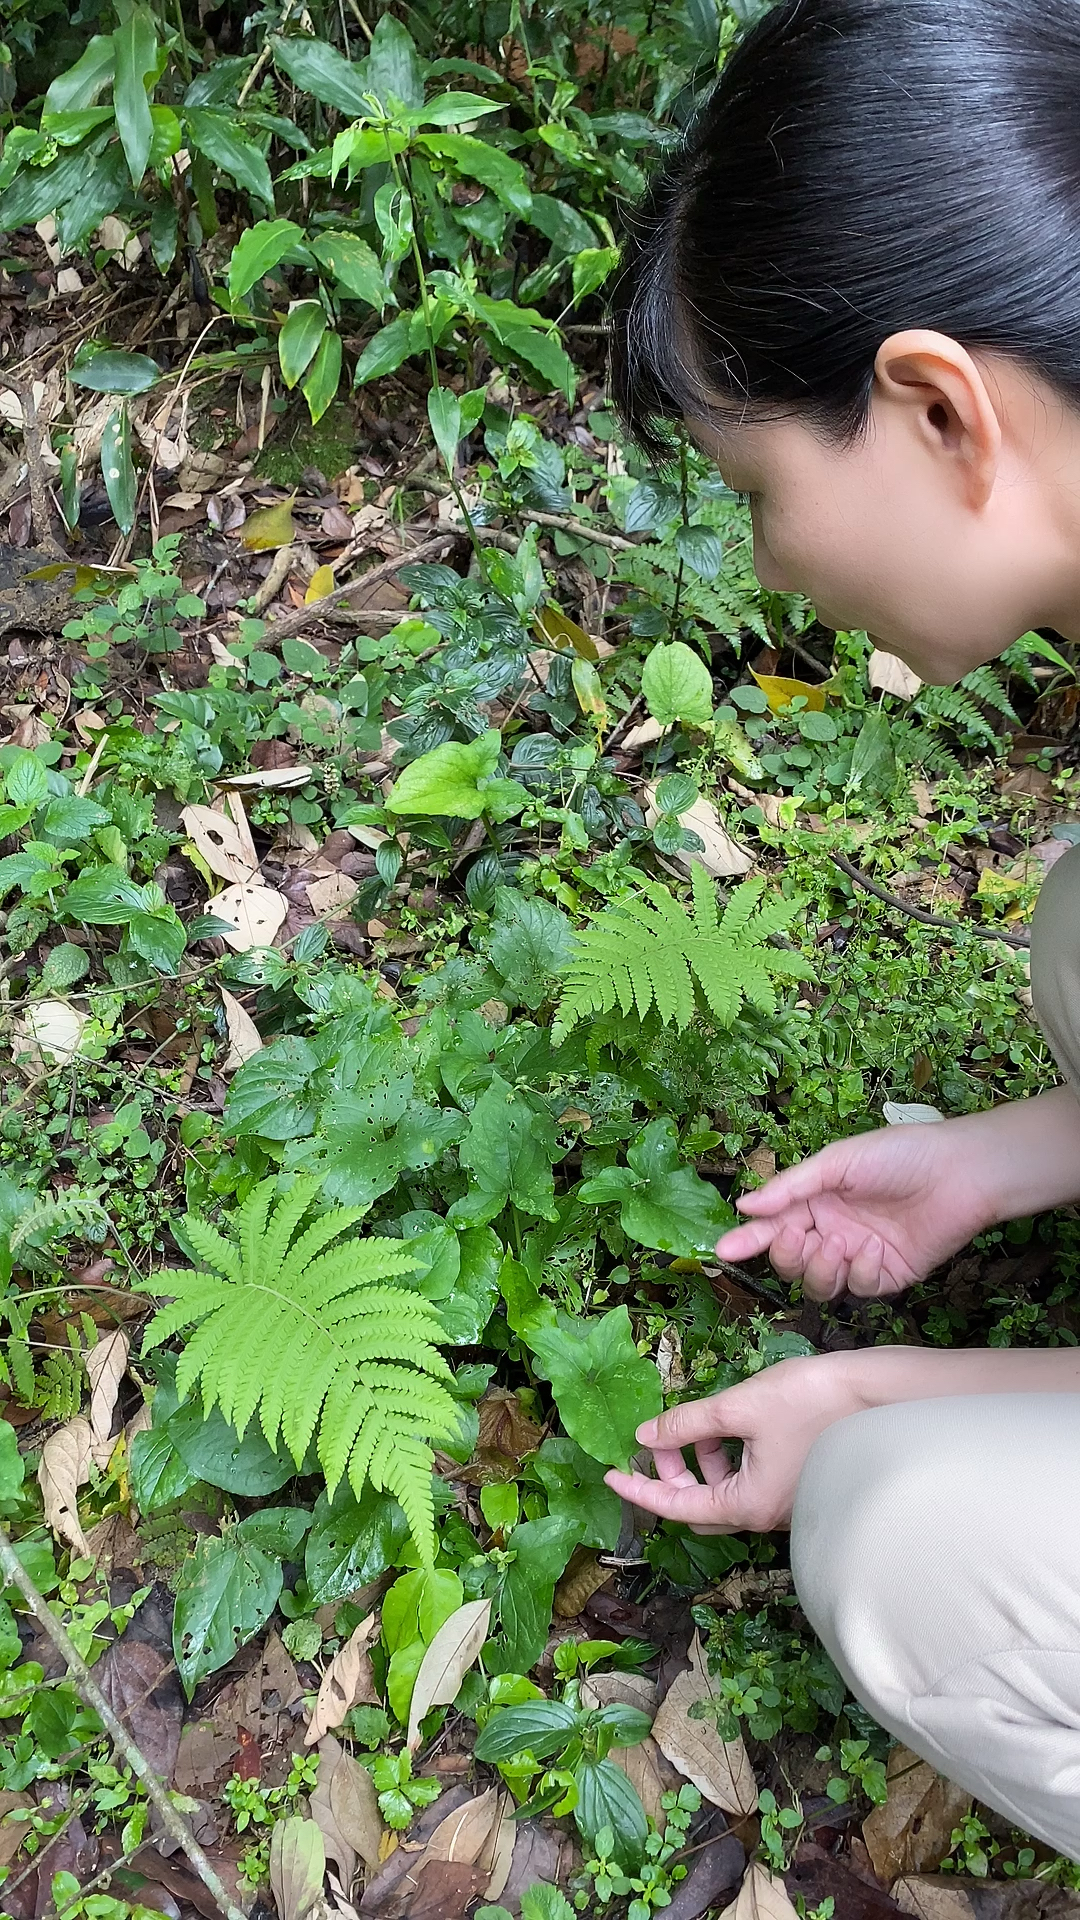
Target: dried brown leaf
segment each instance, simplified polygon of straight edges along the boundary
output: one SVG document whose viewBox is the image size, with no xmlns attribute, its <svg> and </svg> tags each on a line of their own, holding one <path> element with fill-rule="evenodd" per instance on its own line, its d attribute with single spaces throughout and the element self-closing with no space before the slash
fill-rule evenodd
<svg viewBox="0 0 1080 1920">
<path fill-rule="evenodd" d="M 37 1474 L 43 1497 L 45 1521 L 57 1536 L 82 1556 L 90 1554 L 77 1511 L 77 1489 L 88 1480 L 91 1455 L 91 1427 L 85 1416 L 79 1414 L 45 1442 Z"/>
<path fill-rule="evenodd" d="M 913 1916 L 913 1920 L 974 1920 L 975 1908 L 969 1893 L 948 1876 L 906 1876 L 898 1880 L 892 1890 L 893 1896 L 902 1913 Z"/>
<path fill-rule="evenodd" d="M 901 1874 L 922 1874 L 937 1866 L 949 1851 L 952 1831 L 971 1807 L 971 1794 L 945 1779 L 910 1750 L 898 1745 L 891 1750 L 887 1766 L 887 1800 L 883 1806 L 875 1807 L 863 1825 L 863 1835 L 876 1875 L 887 1884 Z"/>
<path fill-rule="evenodd" d="M 271 1833 L 269 1869 L 271 1886 L 280 1920 L 306 1920 L 321 1895 L 325 1870 L 325 1851 L 321 1832 L 313 1819 L 291 1818 L 277 1822 Z"/>
<path fill-rule="evenodd" d="M 343 1839 L 364 1861 L 369 1868 L 375 1868 L 383 1857 L 386 1828 L 378 1806 L 377 1794 L 370 1771 L 342 1751 L 340 1757 L 330 1772 L 329 1787 L 329 1803 L 334 1822 Z M 332 1735 L 320 1743 L 320 1754 L 330 1742 Z"/>
<path fill-rule="evenodd" d="M 288 903 L 282 893 L 258 883 L 228 886 L 208 902 L 208 912 L 230 925 L 231 931 L 221 935 L 234 952 L 245 952 L 254 947 L 270 946 L 288 913 Z"/>
<path fill-rule="evenodd" d="M 182 808 L 180 816 L 182 825 L 207 868 L 218 877 L 232 885 L 249 883 L 258 872 L 258 860 L 249 837 L 228 814 L 207 806 L 194 804 Z"/>
<path fill-rule="evenodd" d="M 121 1382 L 126 1371 L 129 1349 L 128 1338 L 120 1328 L 99 1338 L 94 1348 L 85 1353 L 84 1363 L 91 1387 L 90 1421 L 91 1439 L 91 1455 L 96 1466 L 102 1471 L 107 1466 L 115 1443 L 111 1437 L 112 1422 Z"/>
<path fill-rule="evenodd" d="M 680 851 L 673 856 L 686 870 L 695 862 L 701 864 L 712 877 L 736 876 L 749 872 L 754 863 L 752 856 L 735 842 L 725 828 L 714 805 L 704 798 L 700 798 L 678 816 L 680 825 L 697 835 L 704 843 L 701 851 Z M 653 782 L 645 787 L 646 823 L 652 826 L 660 817 L 655 800 L 657 783 Z"/>
<path fill-rule="evenodd" d="M 796 1910 L 782 1879 L 769 1873 L 763 1866 L 755 1861 L 749 1868 L 735 1901 L 723 1910 L 719 1920 L 797 1920 Z"/>
<path fill-rule="evenodd" d="M 572 1619 L 579 1615 L 596 1592 L 609 1583 L 612 1577 L 612 1569 L 603 1567 L 596 1553 L 589 1549 L 577 1547 L 555 1588 L 553 1606 L 555 1614 L 562 1619 Z"/>
<path fill-rule="evenodd" d="M 504 1795 L 493 1786 L 447 1815 L 435 1829 L 416 1868 L 416 1873 L 432 1861 L 445 1861 L 473 1865 L 483 1860 L 486 1849 L 491 1850 L 502 1818 Z M 487 1865 L 489 1871 L 491 1854 L 489 1850 Z"/>
<path fill-rule="evenodd" d="M 487 1637 L 491 1606 L 490 1599 L 466 1602 L 444 1622 L 427 1648 L 418 1670 L 413 1692 L 408 1725 L 407 1748 L 412 1753 L 419 1743 L 421 1722 L 433 1707 L 453 1704 L 465 1674 L 476 1660 Z"/>
<path fill-rule="evenodd" d="M 871 653 L 868 664 L 869 687 L 910 700 L 921 689 L 922 681 L 904 662 L 894 655 L 876 648 Z"/>
<path fill-rule="evenodd" d="M 727 1812 L 748 1813 L 757 1805 L 757 1784 L 742 1740 L 723 1742 L 711 1718 L 691 1719 L 689 1710 L 699 1702 L 713 1699 L 713 1690 L 696 1632 L 690 1649 L 692 1667 L 677 1676 L 660 1707 L 653 1726 L 653 1736 L 663 1754 L 707 1799 Z"/>
<path fill-rule="evenodd" d="M 376 1698 L 368 1649 L 379 1632 L 377 1617 L 370 1613 L 357 1627 L 325 1671 L 305 1738 L 305 1745 L 313 1746 L 331 1729 L 341 1724 L 345 1716 L 358 1701 L 376 1702 Z"/>
<path fill-rule="evenodd" d="M 254 1021 L 237 999 L 224 988 L 219 988 L 230 1046 L 222 1068 L 224 1072 L 235 1071 L 262 1048 L 263 1042 Z"/>
<path fill-rule="evenodd" d="M 29 1822 L 11 1820 L 10 1815 L 17 1809 L 26 1809 L 35 1805 L 29 1794 L 20 1791 L 0 1790 L 0 1867 L 6 1867 L 14 1858 L 24 1841 L 33 1830 Z"/>
<path fill-rule="evenodd" d="M 343 873 L 335 872 L 308 883 L 307 890 L 308 903 L 312 911 L 320 917 L 340 917 L 345 914 L 358 891 L 358 882 Z"/>
</svg>

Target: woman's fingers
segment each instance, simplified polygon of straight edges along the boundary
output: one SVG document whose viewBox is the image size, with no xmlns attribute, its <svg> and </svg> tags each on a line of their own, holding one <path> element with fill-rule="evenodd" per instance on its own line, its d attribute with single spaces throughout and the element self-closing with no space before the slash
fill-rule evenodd
<svg viewBox="0 0 1080 1920">
<path fill-rule="evenodd" d="M 843 1291 L 848 1282 L 849 1266 L 844 1238 L 837 1234 L 831 1234 L 824 1238 L 817 1248 L 807 1253 L 803 1267 L 803 1283 L 805 1291 L 813 1298 L 823 1300 L 834 1298 Z"/>
<path fill-rule="evenodd" d="M 676 1454 L 681 1458 L 681 1449 L 699 1442 L 713 1442 L 722 1436 L 747 1438 L 755 1423 L 746 1418 L 744 1387 L 752 1383 L 748 1382 L 713 1395 L 673 1406 L 655 1419 L 649 1420 L 638 1427 L 636 1436 L 639 1443 L 650 1448 L 658 1459 L 661 1454 Z"/>
<path fill-rule="evenodd" d="M 729 1481 L 716 1486 L 703 1485 L 688 1475 L 693 1484 L 687 1486 L 649 1477 L 641 1473 L 626 1474 L 611 1469 L 605 1476 L 606 1483 L 619 1495 L 633 1504 L 660 1517 L 695 1526 L 702 1526 L 721 1531 L 737 1529 L 745 1523 L 739 1514 L 737 1495 L 734 1491 L 737 1476 L 731 1475 Z"/>
<path fill-rule="evenodd" d="M 741 1196 L 737 1203 L 740 1211 L 756 1217 L 772 1216 L 786 1209 L 808 1201 L 825 1190 L 838 1184 L 846 1157 L 831 1146 L 775 1176 L 759 1189 Z"/>
<path fill-rule="evenodd" d="M 781 1223 L 772 1217 L 766 1219 L 745 1223 L 730 1230 L 717 1242 L 716 1253 L 723 1259 L 740 1262 L 754 1258 L 768 1249 L 780 1228 Z"/>
<path fill-rule="evenodd" d="M 883 1264 L 885 1256 L 885 1243 L 879 1234 L 869 1234 L 852 1258 L 847 1283 L 848 1291 L 854 1295 L 866 1298 L 877 1297 L 883 1290 Z"/>
</svg>

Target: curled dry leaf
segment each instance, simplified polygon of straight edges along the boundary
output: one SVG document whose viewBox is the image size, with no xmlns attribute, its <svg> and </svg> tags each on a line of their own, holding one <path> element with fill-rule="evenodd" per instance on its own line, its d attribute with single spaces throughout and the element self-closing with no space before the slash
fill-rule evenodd
<svg viewBox="0 0 1080 1920">
<path fill-rule="evenodd" d="M 437 1706 L 453 1704 L 464 1676 L 476 1660 L 487 1637 L 491 1608 L 491 1599 L 466 1602 L 445 1621 L 427 1648 L 418 1670 L 412 1696 L 408 1728 L 407 1745 L 409 1752 L 415 1751 L 420 1739 L 420 1726 L 427 1713 Z"/>
<path fill-rule="evenodd" d="M 85 1415 L 78 1415 L 50 1437 L 43 1448 L 38 1473 L 43 1499 L 45 1520 L 54 1533 L 80 1555 L 89 1555 L 89 1549 L 77 1512 L 77 1490 L 88 1479 L 91 1454 L 91 1426 Z"/>
<path fill-rule="evenodd" d="M 228 814 L 204 805 L 188 805 L 181 810 L 181 822 L 197 852 L 209 870 L 227 883 L 242 885 L 250 881 L 257 872 L 258 862 L 250 837 Z"/>
<path fill-rule="evenodd" d="M 256 1053 L 262 1049 L 263 1043 L 255 1023 L 240 1002 L 223 987 L 220 991 L 230 1046 L 224 1064 L 224 1072 L 235 1071 Z"/>
<path fill-rule="evenodd" d="M 208 902 L 208 912 L 229 925 L 232 930 L 221 935 L 234 952 L 245 952 L 252 948 L 269 946 L 286 918 L 289 904 L 280 892 L 258 883 L 228 886 Z"/>
<path fill-rule="evenodd" d="M 699 1702 L 713 1700 L 713 1690 L 706 1668 L 699 1637 L 696 1632 L 690 1650 L 691 1668 L 677 1676 L 660 1707 L 653 1726 L 653 1736 L 665 1757 L 712 1803 L 727 1812 L 748 1813 L 757 1805 L 757 1784 L 742 1740 L 723 1742 L 712 1719 L 691 1719 L 689 1710 Z"/>
<path fill-rule="evenodd" d="M 325 1870 L 325 1851 L 321 1832 L 313 1819 L 292 1818 L 277 1822 L 271 1833 L 269 1868 L 271 1886 L 280 1920 L 306 1920 L 321 1897 Z"/>
<path fill-rule="evenodd" d="M 466 1865 L 480 1865 L 489 1872 L 493 1862 L 503 1814 L 505 1796 L 496 1788 L 490 1788 L 444 1817 L 431 1836 L 415 1871 L 417 1877 L 421 1869 L 433 1861 L 443 1861 Z"/>
<path fill-rule="evenodd" d="M 721 1913 L 720 1920 L 796 1920 L 796 1910 L 782 1879 L 769 1873 L 763 1866 L 754 1862 L 745 1876 L 736 1899 Z"/>
<path fill-rule="evenodd" d="M 343 1748 L 332 1735 L 326 1735 L 319 1743 L 319 1767 L 316 1785 L 308 1798 L 309 1813 L 318 1825 L 323 1837 L 326 1859 L 335 1865 L 346 1887 L 350 1887 L 356 1870 L 357 1850 L 353 1842 L 340 1826 L 331 1801 L 331 1788 L 339 1768 L 346 1759 Z"/>
<path fill-rule="evenodd" d="M 362 1620 L 331 1662 L 324 1674 L 305 1738 L 307 1747 L 316 1744 L 329 1730 L 340 1725 L 351 1708 L 360 1701 L 374 1703 L 377 1699 L 373 1683 L 368 1649 L 379 1632 L 377 1618 L 372 1613 Z"/>
<path fill-rule="evenodd" d="M 888 1126 L 933 1123 L 944 1120 L 945 1116 L 933 1106 L 919 1103 L 898 1103 L 887 1100 L 883 1106 L 883 1116 Z"/>
<path fill-rule="evenodd" d="M 680 851 L 673 856 L 685 869 L 697 861 L 713 877 L 726 877 L 748 873 L 753 865 L 753 857 L 734 841 L 725 828 L 714 805 L 704 798 L 699 798 L 693 805 L 678 816 L 679 824 L 699 837 L 704 844 L 701 851 Z M 657 782 L 651 782 L 645 789 L 646 821 L 651 827 L 660 816 L 655 800 Z"/>
<path fill-rule="evenodd" d="M 368 1867 L 374 1869 L 385 1855 L 386 1828 L 379 1809 L 376 1789 L 370 1771 L 342 1751 L 330 1775 L 329 1784 L 330 1809 L 337 1829 L 346 1843 L 358 1853 Z M 320 1753 L 332 1737 L 320 1743 Z"/>
<path fill-rule="evenodd" d="M 129 1343 L 123 1330 L 117 1329 L 100 1338 L 94 1348 L 87 1353 L 84 1361 L 91 1388 L 90 1422 L 92 1459 L 101 1471 L 107 1466 L 115 1443 L 111 1437 L 112 1422 L 120 1385 L 127 1367 Z"/>
<path fill-rule="evenodd" d="M 876 648 L 872 651 L 868 664 L 868 677 L 871 688 L 889 693 L 910 700 L 921 689 L 922 680 L 895 655 Z"/>
<path fill-rule="evenodd" d="M 901 1912 L 913 1916 L 913 1920 L 974 1920 L 976 1910 L 970 1894 L 952 1878 L 943 1875 L 902 1877 L 892 1888 L 892 1894 Z"/>
<path fill-rule="evenodd" d="M 874 1809 L 863 1824 L 863 1835 L 876 1875 L 887 1884 L 899 1874 L 921 1874 L 935 1867 L 948 1854 L 952 1832 L 970 1808 L 971 1794 L 944 1779 L 926 1762 L 901 1745 L 891 1749 L 887 1766 L 887 1801 Z"/>
</svg>

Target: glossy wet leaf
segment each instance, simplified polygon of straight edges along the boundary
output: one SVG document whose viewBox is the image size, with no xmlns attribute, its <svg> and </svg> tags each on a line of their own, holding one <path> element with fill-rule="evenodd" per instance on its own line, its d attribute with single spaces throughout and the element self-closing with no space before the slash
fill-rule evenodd
<svg viewBox="0 0 1080 1920">
<path fill-rule="evenodd" d="M 281 374 L 286 386 L 290 389 L 296 385 L 314 357 L 327 327 L 327 317 L 321 302 L 316 299 L 297 302 L 291 309 L 278 337 L 278 351 Z"/>
<path fill-rule="evenodd" d="M 231 302 L 241 299 L 293 249 L 304 242 L 304 230 L 291 220 L 280 219 L 269 221 L 259 221 L 241 234 L 233 250 L 229 265 L 228 288 Z"/>
<path fill-rule="evenodd" d="M 117 349 L 101 349 L 75 361 L 69 376 L 73 384 L 96 392 L 129 395 L 144 392 L 161 378 L 161 371 L 156 361 L 144 354 Z"/>
<path fill-rule="evenodd" d="M 132 456 L 130 422 L 126 407 L 122 406 L 106 420 L 101 443 L 101 468 L 106 491 L 116 522 L 122 533 L 129 534 L 134 524 L 136 507 L 137 485 Z"/>
</svg>

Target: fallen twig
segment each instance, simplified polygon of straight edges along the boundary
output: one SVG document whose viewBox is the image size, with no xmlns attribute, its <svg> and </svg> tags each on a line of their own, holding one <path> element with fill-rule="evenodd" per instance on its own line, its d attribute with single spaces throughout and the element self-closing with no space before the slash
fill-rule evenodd
<svg viewBox="0 0 1080 1920">
<path fill-rule="evenodd" d="M 75 1685 L 87 1705 L 95 1712 L 116 1748 L 144 1786 L 170 1838 L 181 1848 L 227 1920 L 245 1920 L 217 1873 L 149 1763 L 110 1706 L 60 1621 L 56 1618 L 15 1553 L 5 1530 L 0 1526 L 0 1564 L 7 1584 L 14 1583 L 21 1591 L 31 1612 L 64 1660 Z"/>
<path fill-rule="evenodd" d="M 981 938 L 1001 941 L 1016 949 L 1025 950 L 1030 947 L 1030 934 L 1012 934 L 996 928 L 952 920 L 931 913 L 908 902 L 865 874 L 839 853 L 833 852 L 831 856 L 834 862 L 853 883 L 874 895 L 886 904 L 921 923 L 948 932 L 954 936 L 966 932 Z"/>
<path fill-rule="evenodd" d="M 394 556 L 348 582 L 335 587 L 332 594 L 301 608 L 270 625 L 266 637 L 269 643 L 293 636 L 332 613 L 331 603 L 339 602 L 342 597 L 354 594 L 392 576 L 404 566 L 433 560 L 464 535 L 452 529 Z M 353 617 L 362 619 L 366 609 L 355 609 Z M 339 606 L 334 611 L 344 611 Z"/>
<path fill-rule="evenodd" d="M 500 510 L 508 517 L 561 531 L 616 551 L 636 551 L 638 543 L 624 536 L 613 534 L 570 516 L 549 513 L 524 507 Z M 450 497 L 453 491 L 447 482 L 432 474 L 416 469 L 398 483 L 403 490 L 413 487 L 440 497 Z M 493 538 L 496 531 L 478 523 L 476 528 L 479 539 Z"/>
<path fill-rule="evenodd" d="M 718 1269 L 752 1295 L 775 1308 L 790 1310 L 790 1302 L 783 1299 L 774 1288 L 752 1276 L 746 1269 L 724 1259 L 714 1252 L 712 1259 Z"/>
<path fill-rule="evenodd" d="M 33 375 L 24 381 L 6 370 L 3 377 L 6 385 L 14 392 L 20 404 L 34 538 L 38 547 L 66 558 L 64 549 L 55 535 L 42 453 L 42 435 L 33 388 Z"/>
</svg>

